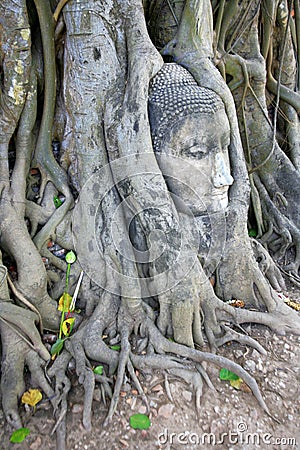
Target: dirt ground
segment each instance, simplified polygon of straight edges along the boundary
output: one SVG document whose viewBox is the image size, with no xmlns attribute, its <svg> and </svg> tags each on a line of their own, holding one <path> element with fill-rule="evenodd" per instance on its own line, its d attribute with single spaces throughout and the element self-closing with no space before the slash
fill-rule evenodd
<svg viewBox="0 0 300 450">
<path fill-rule="evenodd" d="M 246 325 L 244 330 L 259 342 L 269 353 L 264 357 L 254 350 L 233 342 L 220 349 L 219 353 L 239 363 L 255 377 L 272 414 L 278 421 L 274 421 L 261 409 L 252 393 L 234 389 L 228 382 L 219 380 L 219 368 L 207 365 L 207 371 L 215 387 L 215 392 L 204 383 L 200 414 L 196 412 L 194 396 L 189 385 L 169 375 L 166 382 L 164 373 L 157 371 L 147 374 L 139 374 L 139 378 L 146 393 L 151 407 L 151 427 L 147 430 L 132 430 L 129 425 L 129 417 L 136 413 L 145 413 L 145 408 L 136 390 L 131 387 L 129 383 L 124 384 L 116 413 L 112 423 L 104 429 L 103 424 L 107 410 L 101 399 L 99 386 L 95 390 L 93 406 L 92 432 L 87 432 L 81 424 L 83 395 L 83 390 L 74 375 L 69 401 L 69 407 L 67 417 L 67 450 L 74 450 L 171 449 L 207 449 L 211 448 L 241 450 L 263 449 L 300 450 L 300 424 L 299 420 L 300 400 L 300 337 L 292 335 L 279 336 L 262 326 Z M 46 402 L 41 402 L 37 407 L 35 412 L 25 410 L 24 405 L 20 406 L 25 426 L 32 431 L 21 444 L 11 444 L 9 440 L 12 430 L 5 422 L 2 411 L 0 411 L 0 449 L 31 450 L 56 450 L 55 437 L 50 435 L 55 423 L 50 406 Z M 300 302 L 300 290 L 292 290 L 289 298 Z"/>
</svg>

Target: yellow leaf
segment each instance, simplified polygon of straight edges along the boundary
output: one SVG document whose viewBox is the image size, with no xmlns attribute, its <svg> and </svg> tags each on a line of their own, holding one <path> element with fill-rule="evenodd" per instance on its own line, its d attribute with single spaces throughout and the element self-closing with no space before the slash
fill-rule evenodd
<svg viewBox="0 0 300 450">
<path fill-rule="evenodd" d="M 75 320 L 75 318 L 69 318 L 64 321 L 62 325 L 62 330 L 63 334 L 67 337 L 69 336 L 73 328 Z"/>
<path fill-rule="evenodd" d="M 68 312 L 69 310 L 72 299 L 72 295 L 71 297 L 68 293 L 64 293 L 60 298 L 58 304 L 58 309 L 59 311 Z"/>
<path fill-rule="evenodd" d="M 27 404 L 33 407 L 42 400 L 42 393 L 37 389 L 29 389 L 29 391 L 26 391 L 23 395 L 21 399 L 22 403 Z"/>
<path fill-rule="evenodd" d="M 300 311 L 300 303 L 299 303 L 292 301 L 289 300 L 285 303 L 289 306 L 297 311 Z"/>
<path fill-rule="evenodd" d="M 235 380 L 230 380 L 230 385 L 236 389 L 239 390 L 243 381 L 241 378 L 239 378 Z"/>
</svg>

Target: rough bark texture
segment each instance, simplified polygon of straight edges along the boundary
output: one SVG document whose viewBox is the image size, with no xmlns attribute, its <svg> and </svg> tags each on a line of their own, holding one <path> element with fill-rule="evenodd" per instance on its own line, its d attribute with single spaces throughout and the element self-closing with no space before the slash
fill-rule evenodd
<svg viewBox="0 0 300 450">
<path fill-rule="evenodd" d="M 152 0 L 60 1 L 53 20 L 54 2 L 40 0 L 5 2 L 0 30 L 1 74 L 0 123 L 1 127 L 0 156 L 0 328 L 2 343 L 2 406 L 8 421 L 16 428 L 21 426 L 17 402 L 24 390 L 23 367 L 28 366 L 35 386 L 39 386 L 51 401 L 56 415 L 58 449 L 64 449 L 68 389 L 68 364 L 74 358 L 79 381 L 85 388 L 83 423 L 88 430 L 91 425 L 91 406 L 95 380 L 102 384 L 104 394 L 111 398 L 107 419 L 112 420 L 125 374 L 129 375 L 147 404 L 134 371 L 161 367 L 185 380 L 191 377 L 183 359 L 188 358 L 198 366 L 205 361 L 227 368 L 243 378 L 267 414 L 268 409 L 254 379 L 238 365 L 216 354 L 217 347 L 232 339 L 265 351 L 250 337 L 238 334 L 232 327 L 248 322 L 260 323 L 281 332 L 299 332 L 298 314 L 286 305 L 277 293 L 285 289 L 283 275 L 299 286 L 300 245 L 299 214 L 300 179 L 299 172 L 299 85 L 296 74 L 299 51 L 299 6 L 296 2 L 293 17 L 286 1 L 178 1 Z M 163 65 L 171 62 L 181 66 L 194 82 L 218 99 L 227 118 L 230 169 L 234 182 L 230 181 L 228 206 L 215 215 L 197 216 L 181 193 L 180 183 L 196 192 L 202 178 L 191 170 L 189 162 L 155 152 L 154 128 L 157 120 L 155 109 L 149 108 L 149 88 Z M 44 346 L 50 331 L 60 338 L 64 312 L 61 318 L 55 301 L 67 290 L 73 295 L 81 270 L 84 274 L 75 311 L 66 312 L 75 317 L 75 327 L 51 362 L 48 348 Z M 77 252 L 77 261 L 72 265 L 70 279 L 65 288 L 67 263 L 59 257 L 72 248 Z M 103 363 L 105 374 L 95 376 L 90 367 Z M 233 308 L 228 300 L 243 299 L 246 308 Z M 166 120 L 176 123 L 179 112 L 174 106 Z M 192 382 L 197 393 L 202 381 L 197 370 Z M 204 341 L 209 341 L 212 353 L 201 352 Z M 248 228 L 256 229 L 256 240 L 249 237 Z M 214 124 L 217 131 L 225 122 L 218 118 Z M 109 385 L 114 374 L 116 378 L 113 394 Z M 117 342 L 121 347 L 118 353 L 110 347 Z M 207 244 L 209 253 L 200 253 Z M 279 121 L 279 110 L 285 112 Z"/>
</svg>

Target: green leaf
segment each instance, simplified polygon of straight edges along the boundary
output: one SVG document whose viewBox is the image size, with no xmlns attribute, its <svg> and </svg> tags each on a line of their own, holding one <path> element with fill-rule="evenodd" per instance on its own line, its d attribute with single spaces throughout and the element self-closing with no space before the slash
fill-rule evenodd
<svg viewBox="0 0 300 450">
<path fill-rule="evenodd" d="M 72 264 L 76 261 L 77 257 L 76 259 L 76 255 L 72 250 L 70 251 L 66 254 L 65 259 L 68 264 Z"/>
<path fill-rule="evenodd" d="M 54 344 L 52 346 L 50 351 L 52 356 L 58 353 L 62 350 L 64 343 L 64 339 L 62 339 L 58 338 Z"/>
<path fill-rule="evenodd" d="M 114 345 L 110 346 L 111 349 L 117 351 L 118 351 L 122 348 L 121 347 L 118 343 L 117 345 Z"/>
<path fill-rule="evenodd" d="M 257 235 L 257 230 L 256 230 L 252 228 L 253 229 L 249 229 L 248 233 L 249 237 L 256 237 Z"/>
<path fill-rule="evenodd" d="M 58 208 L 62 205 L 63 202 L 60 200 L 58 196 L 54 196 L 53 199 L 55 207 Z"/>
<path fill-rule="evenodd" d="M 96 366 L 93 371 L 94 373 L 98 375 L 102 375 L 103 373 L 103 366 L 99 365 L 100 366 Z"/>
<path fill-rule="evenodd" d="M 152 425 L 148 416 L 144 414 L 135 414 L 130 417 L 130 426 L 134 429 L 138 429 L 143 430 L 147 429 Z"/>
<path fill-rule="evenodd" d="M 16 430 L 15 430 L 10 437 L 10 442 L 15 443 L 19 443 L 23 442 L 27 435 L 28 435 L 32 432 L 27 428 L 20 428 Z"/>
<path fill-rule="evenodd" d="M 232 372 L 227 369 L 223 368 L 220 370 L 219 377 L 222 380 L 235 380 L 239 379 L 239 376 Z"/>
</svg>

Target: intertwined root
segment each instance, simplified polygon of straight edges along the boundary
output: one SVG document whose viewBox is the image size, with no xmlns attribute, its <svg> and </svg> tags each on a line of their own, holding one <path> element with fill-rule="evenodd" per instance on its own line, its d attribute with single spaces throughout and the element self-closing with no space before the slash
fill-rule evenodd
<svg viewBox="0 0 300 450">
<path fill-rule="evenodd" d="M 129 377 L 140 395 L 149 413 L 148 402 L 135 371 L 146 372 L 155 368 L 166 372 L 165 386 L 168 396 L 172 399 L 168 384 L 167 374 L 178 377 L 190 385 L 194 392 L 197 411 L 201 406 L 201 399 L 204 383 L 211 389 L 215 389 L 202 363 L 211 363 L 221 368 L 225 368 L 237 374 L 249 386 L 261 407 L 270 415 L 268 408 L 261 394 L 255 379 L 236 363 L 214 353 L 205 352 L 177 343 L 163 335 L 156 326 L 153 314 L 147 315 L 148 306 L 139 312 L 137 321 L 120 304 L 109 295 L 105 294 L 89 319 L 81 324 L 78 329 L 65 343 L 63 350 L 50 367 L 44 371 L 45 365 L 36 350 L 46 359 L 46 351 L 38 341 L 34 333 L 26 333 L 20 328 L 21 336 L 11 327 L 12 321 L 5 323 L 1 322 L 1 332 L 3 343 L 3 362 L 1 386 L 4 412 L 10 424 L 17 428 L 22 425 L 18 410 L 18 400 L 24 389 L 23 371 L 24 365 L 28 366 L 34 385 L 42 389 L 53 405 L 56 421 L 53 433 L 56 432 L 59 449 L 63 449 L 65 444 L 66 426 L 67 400 L 71 386 L 68 369 L 70 363 L 74 361 L 77 376 L 84 389 L 83 425 L 87 430 L 91 429 L 92 402 L 95 383 L 100 383 L 103 401 L 109 399 L 110 403 L 105 425 L 110 422 L 117 407 L 119 396 L 125 378 Z M 217 322 L 221 331 L 216 334 L 211 329 L 211 342 L 215 350 L 222 345 L 232 340 L 251 346 L 261 353 L 266 354 L 265 349 L 251 337 L 237 332 L 230 326 L 229 321 L 238 324 L 252 322 L 264 324 L 286 331 L 296 331 L 298 320 L 297 313 L 278 300 L 274 311 L 264 313 L 235 308 L 214 297 L 212 308 L 216 313 L 213 318 L 209 317 L 211 309 L 203 310 L 205 324 Z M 92 367 L 99 364 L 103 364 L 104 370 L 102 375 L 95 375 Z M 120 342 L 120 352 L 110 348 L 110 342 Z M 35 314 L 24 310 L 30 320 Z"/>
<path fill-rule="evenodd" d="M 24 369 L 26 365 L 30 372 L 33 385 L 39 386 L 50 400 L 55 408 L 56 406 L 56 401 L 53 390 L 46 377 L 44 371 L 45 362 L 41 359 L 36 350 L 32 348 L 20 334 L 16 332 L 9 322 L 6 324 L 1 321 L 0 327 L 2 340 L 2 370 L 1 379 L 2 405 L 5 416 L 9 424 L 18 429 L 22 426 L 18 408 L 18 400 L 25 390 L 24 375 Z"/>
<path fill-rule="evenodd" d="M 196 350 L 174 342 L 162 335 L 151 318 L 145 316 L 143 323 L 143 338 L 137 335 L 134 340 L 131 326 L 122 321 L 119 330 L 121 348 L 119 353 L 110 349 L 108 345 L 103 341 L 102 336 L 105 327 L 99 318 L 96 335 L 95 318 L 91 325 L 87 324 L 66 342 L 65 349 L 55 362 L 47 374 L 54 380 L 56 387 L 55 392 L 59 399 L 60 409 L 60 417 L 64 417 L 66 410 L 66 401 L 69 388 L 66 376 L 68 364 L 73 357 L 75 362 L 76 372 L 85 390 L 83 416 L 83 424 L 88 431 L 91 426 L 92 399 L 95 381 L 100 382 L 103 399 L 106 395 L 110 400 L 109 409 L 105 424 L 110 422 L 116 409 L 122 385 L 126 376 L 130 377 L 132 382 L 138 391 L 146 406 L 149 411 L 147 399 L 135 373 L 135 368 L 142 372 L 155 369 L 160 369 L 183 380 L 190 385 L 195 392 L 196 406 L 199 410 L 204 381 L 210 389 L 214 389 L 212 384 L 202 364 L 205 361 L 228 369 L 237 374 L 251 389 L 263 409 L 269 414 L 269 411 L 263 399 L 256 382 L 245 370 L 235 363 L 221 356 Z M 239 334 L 227 326 L 224 326 L 224 337 L 216 339 L 217 346 L 232 339 L 252 346 L 262 353 L 266 353 L 262 346 L 249 337 Z M 94 375 L 91 365 L 104 364 L 104 375 Z M 142 342 L 143 354 L 134 353 L 133 348 Z M 116 376 L 113 393 L 111 389 L 113 373 Z M 89 355 L 93 355 L 91 364 Z"/>
</svg>

